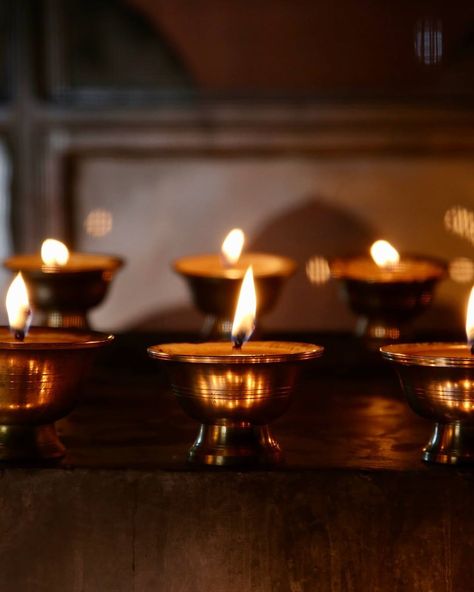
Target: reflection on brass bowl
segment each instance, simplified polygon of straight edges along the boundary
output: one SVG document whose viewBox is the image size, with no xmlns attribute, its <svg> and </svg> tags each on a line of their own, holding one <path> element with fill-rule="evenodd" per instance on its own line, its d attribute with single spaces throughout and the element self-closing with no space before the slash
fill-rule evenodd
<svg viewBox="0 0 474 592">
<path fill-rule="evenodd" d="M 396 341 L 402 337 L 407 324 L 430 306 L 437 283 L 446 276 L 446 263 L 437 259 L 424 257 L 408 256 L 400 263 L 389 270 L 378 269 L 373 262 L 366 257 L 341 258 L 333 260 L 330 264 L 332 277 L 341 280 L 343 298 L 358 317 L 356 334 L 369 340 L 384 342 Z"/>
<path fill-rule="evenodd" d="M 232 350 L 231 344 L 216 342 L 199 344 L 176 344 L 156 345 L 147 349 L 151 357 L 165 363 L 173 390 L 185 412 L 201 423 L 200 432 L 188 455 L 188 460 L 195 463 L 222 466 L 240 466 L 260 464 L 275 464 L 282 460 L 282 450 L 270 432 L 268 424 L 284 413 L 287 408 L 303 362 L 320 357 L 324 348 L 312 344 L 277 342 L 249 342 L 239 351 Z"/>
<path fill-rule="evenodd" d="M 8 328 L 2 327 L 0 331 L 0 461 L 32 461 L 42 459 L 56 459 L 63 456 L 65 450 L 56 433 L 54 422 L 67 415 L 73 408 L 96 351 L 100 347 L 112 341 L 112 336 L 94 332 L 70 331 L 45 328 L 32 328 L 24 342 L 18 342 L 11 337 Z"/>
<path fill-rule="evenodd" d="M 290 258 L 275 255 L 260 253 L 250 253 L 242 255 L 238 263 L 232 268 L 224 267 L 218 255 L 201 255 L 186 257 L 175 261 L 173 265 L 174 270 L 186 280 L 192 295 L 194 304 L 206 317 L 202 330 L 202 337 L 217 340 L 229 341 L 232 323 L 243 277 L 249 265 L 253 266 L 255 286 L 257 295 L 259 318 L 274 308 L 284 283 L 296 270 L 296 263 Z"/>
<path fill-rule="evenodd" d="M 18 255 L 11 257 L 4 262 L 5 267 L 14 272 L 21 271 L 29 290 L 30 300 L 34 310 L 44 314 L 44 325 L 52 327 L 88 329 L 89 325 L 87 315 L 88 311 L 102 302 L 107 293 L 110 284 L 115 274 L 124 264 L 122 259 L 114 256 L 72 253 L 69 263 L 62 267 L 48 267 L 43 265 L 39 255 Z"/>
<path fill-rule="evenodd" d="M 395 364 L 402 388 L 411 407 L 417 414 L 435 422 L 435 427 L 430 440 L 423 450 L 423 460 L 436 463 L 457 465 L 474 463 L 474 357 L 466 344 L 446 343 L 397 344 L 381 347 L 383 357 Z"/>
</svg>

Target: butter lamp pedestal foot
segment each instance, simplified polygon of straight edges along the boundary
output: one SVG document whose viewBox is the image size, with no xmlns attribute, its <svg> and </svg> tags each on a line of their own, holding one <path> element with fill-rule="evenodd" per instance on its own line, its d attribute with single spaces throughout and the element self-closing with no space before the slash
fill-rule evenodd
<svg viewBox="0 0 474 592">
<path fill-rule="evenodd" d="M 234 466 L 277 465 L 283 461 L 283 453 L 278 443 L 272 435 L 268 426 L 257 426 L 243 422 L 238 424 L 228 425 L 201 425 L 198 437 L 188 453 L 188 461 L 194 464 L 199 464 L 230 467 Z"/>
<path fill-rule="evenodd" d="M 58 438 L 54 424 L 50 424 L 34 426 L 20 425 L 0 425 L 0 461 L 6 462 L 29 461 L 52 461 L 61 459 L 65 454 L 65 448 Z"/>
<path fill-rule="evenodd" d="M 450 423 L 436 423 L 433 433 L 429 442 L 424 448 L 422 457 L 425 462 L 452 465 L 470 465 L 474 464 L 474 425 L 464 425 L 458 421 Z"/>
</svg>

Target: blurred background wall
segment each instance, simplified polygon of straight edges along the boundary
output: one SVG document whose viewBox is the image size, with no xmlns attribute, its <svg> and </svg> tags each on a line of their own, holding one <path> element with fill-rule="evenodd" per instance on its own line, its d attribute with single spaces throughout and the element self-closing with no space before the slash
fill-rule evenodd
<svg viewBox="0 0 474 592">
<path fill-rule="evenodd" d="M 300 268 L 265 324 L 268 328 L 290 330 L 348 330 L 355 321 L 339 300 L 335 283 L 317 284 L 318 258 L 366 251 L 375 238 L 388 238 L 399 250 L 439 256 L 451 262 L 451 278 L 440 288 L 435 307 L 419 321 L 420 326 L 458 329 L 462 324 L 464 303 L 474 277 L 474 7 L 473 2 L 349 0 L 316 2 L 275 0 L 246 3 L 234 0 L 41 0 L 0 1 L 0 131 L 5 149 L 0 153 L 0 200 L 1 252 L 36 250 L 45 236 L 61 237 L 71 248 L 124 254 L 129 264 L 116 280 L 106 303 L 93 314 L 95 326 L 106 329 L 195 329 L 200 323 L 181 280 L 170 271 L 169 262 L 180 255 L 217 251 L 228 229 L 240 225 L 248 234 L 248 247 L 295 256 Z"/>
</svg>

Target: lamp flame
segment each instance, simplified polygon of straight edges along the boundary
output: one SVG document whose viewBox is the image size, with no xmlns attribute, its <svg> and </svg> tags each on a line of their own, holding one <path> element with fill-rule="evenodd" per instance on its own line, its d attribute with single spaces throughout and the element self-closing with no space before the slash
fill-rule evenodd
<svg viewBox="0 0 474 592">
<path fill-rule="evenodd" d="M 67 247 L 61 242 L 55 239 L 46 239 L 43 243 L 41 249 L 41 257 L 44 265 L 49 266 L 63 266 L 69 261 L 69 252 Z"/>
<path fill-rule="evenodd" d="M 467 307 L 466 320 L 466 333 L 468 342 L 471 347 L 471 352 L 474 353 L 474 285 L 471 290 L 469 298 Z"/>
<path fill-rule="evenodd" d="M 245 239 L 245 236 L 242 230 L 238 228 L 234 228 L 227 235 L 222 245 L 221 250 L 225 265 L 230 266 L 235 265 L 239 260 L 243 247 Z"/>
<path fill-rule="evenodd" d="M 256 295 L 252 265 L 247 270 L 243 279 L 232 327 L 232 341 L 234 348 L 240 349 L 243 344 L 249 340 L 255 328 L 256 306 Z"/>
<path fill-rule="evenodd" d="M 6 307 L 11 331 L 14 333 L 16 339 L 23 341 L 28 331 L 31 320 L 32 314 L 29 303 L 29 299 L 27 289 L 21 273 L 17 273 L 8 290 L 6 297 Z"/>
<path fill-rule="evenodd" d="M 400 256 L 398 252 L 388 241 L 383 240 L 379 240 L 374 242 L 370 249 L 371 256 L 377 266 L 384 268 L 385 267 L 389 267 L 398 264 L 400 259 Z"/>
</svg>

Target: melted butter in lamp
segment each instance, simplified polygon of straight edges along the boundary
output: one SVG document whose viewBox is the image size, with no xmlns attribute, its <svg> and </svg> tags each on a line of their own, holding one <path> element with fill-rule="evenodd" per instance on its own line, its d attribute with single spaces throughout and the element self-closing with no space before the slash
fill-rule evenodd
<svg viewBox="0 0 474 592">
<path fill-rule="evenodd" d="M 238 262 L 231 267 L 224 267 L 222 264 L 221 256 L 217 254 L 210 254 L 190 256 L 182 258 L 174 262 L 174 269 L 180 274 L 191 277 L 203 277 L 223 279 L 242 279 L 246 271 L 251 264 L 255 278 L 271 276 L 279 276 L 286 277 L 293 274 L 296 269 L 296 264 L 292 259 L 281 256 L 263 253 L 244 253 L 240 258 Z"/>
<path fill-rule="evenodd" d="M 200 277 L 221 279 L 242 280 L 249 266 L 253 267 L 254 278 L 274 276 L 286 277 L 292 275 L 296 269 L 296 264 L 292 259 L 282 256 L 264 253 L 242 253 L 243 246 L 245 241 L 245 235 L 241 229 L 236 228 L 229 232 L 222 245 L 220 254 L 203 254 L 183 257 L 174 262 L 173 266 L 176 272 L 189 277 Z"/>
<path fill-rule="evenodd" d="M 149 349 L 150 355 L 159 359 L 206 363 L 237 363 L 244 361 L 257 364 L 262 363 L 273 363 L 283 361 L 308 359 L 322 355 L 323 347 L 306 343 L 275 341 L 250 341 L 240 349 L 234 348 L 231 343 L 223 342 L 189 343 L 180 343 L 160 345 Z"/>
</svg>

